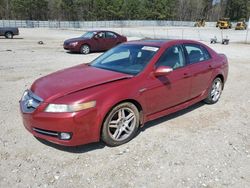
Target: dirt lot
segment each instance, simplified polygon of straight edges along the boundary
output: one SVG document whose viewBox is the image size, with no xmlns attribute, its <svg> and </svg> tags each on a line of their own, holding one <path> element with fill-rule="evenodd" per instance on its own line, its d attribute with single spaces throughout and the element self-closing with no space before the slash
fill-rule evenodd
<svg viewBox="0 0 250 188">
<path fill-rule="evenodd" d="M 230 64 L 229 78 L 219 103 L 212 105 L 206 105 L 199 103 L 187 109 L 169 116 L 147 123 L 135 139 L 128 143 L 119 147 L 111 148 L 99 143 L 71 148 L 63 147 L 48 143 L 39 141 L 26 131 L 21 122 L 18 102 L 24 90 L 30 86 L 33 81 L 39 77 L 60 69 L 88 62 L 100 54 L 83 55 L 66 53 L 62 48 L 62 43 L 64 39 L 75 36 L 80 35 L 81 31 L 38 29 L 21 29 L 21 35 L 12 40 L 0 39 L 0 124 L 1 128 L 0 135 L 0 187 L 240 187 L 250 187 L 250 71 L 250 45 L 232 43 L 226 47 L 220 44 L 211 45 L 214 49 L 228 56 Z M 37 45 L 38 40 L 44 41 L 44 45 Z"/>
</svg>

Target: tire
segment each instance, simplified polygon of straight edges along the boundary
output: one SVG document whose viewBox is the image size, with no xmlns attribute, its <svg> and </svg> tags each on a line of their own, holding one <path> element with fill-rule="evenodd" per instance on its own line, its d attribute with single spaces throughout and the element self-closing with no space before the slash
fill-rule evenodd
<svg viewBox="0 0 250 188">
<path fill-rule="evenodd" d="M 90 46 L 86 44 L 85 44 L 81 46 L 80 53 L 85 54 L 85 55 L 90 53 Z"/>
<path fill-rule="evenodd" d="M 13 33 L 11 32 L 6 32 L 5 34 L 5 38 L 10 39 L 14 38 L 13 37 Z"/>
<path fill-rule="evenodd" d="M 203 101 L 208 104 L 213 104 L 217 103 L 221 95 L 223 88 L 223 83 L 221 79 L 222 78 L 216 77 L 218 78 L 215 78 L 209 90 L 208 97 Z"/>
<path fill-rule="evenodd" d="M 140 122 L 140 117 L 139 112 L 137 108 L 134 104 L 126 102 L 127 103 L 122 103 L 114 107 L 107 115 L 103 124 L 102 131 L 102 141 L 104 141 L 108 146 L 112 146 L 112 147 L 121 145 L 129 141 L 136 135 Z"/>
</svg>

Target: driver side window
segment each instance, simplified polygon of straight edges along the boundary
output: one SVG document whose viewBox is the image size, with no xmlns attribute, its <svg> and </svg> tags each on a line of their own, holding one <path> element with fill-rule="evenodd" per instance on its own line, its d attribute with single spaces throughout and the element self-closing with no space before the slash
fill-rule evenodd
<svg viewBox="0 0 250 188">
<path fill-rule="evenodd" d="M 174 46 L 169 48 L 161 55 L 161 56 L 157 63 L 156 62 L 156 67 L 163 66 L 168 66 L 174 69 L 176 69 L 185 66 L 185 64 L 183 52 L 182 48 L 179 46 Z"/>
<path fill-rule="evenodd" d="M 104 32 L 100 32 L 97 34 L 98 38 L 105 38 L 105 33 Z"/>
</svg>

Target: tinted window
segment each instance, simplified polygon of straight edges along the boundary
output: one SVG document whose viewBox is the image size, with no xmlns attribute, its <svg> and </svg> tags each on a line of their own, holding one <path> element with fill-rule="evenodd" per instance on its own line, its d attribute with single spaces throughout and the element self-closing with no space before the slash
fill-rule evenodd
<svg viewBox="0 0 250 188">
<path fill-rule="evenodd" d="M 176 68 L 183 67 L 185 64 L 184 57 L 182 48 L 179 46 L 174 46 L 169 48 L 162 54 L 162 55 L 158 61 L 156 65 L 157 67 L 162 66 L 168 66 L 173 68 L 174 69 L 178 69 Z"/>
<path fill-rule="evenodd" d="M 114 33 L 110 32 L 106 32 L 106 38 L 117 38 L 117 37 Z"/>
<path fill-rule="evenodd" d="M 91 66 L 104 69 L 135 75 L 139 73 L 145 68 L 152 58 L 155 55 L 159 48 L 157 47 L 148 46 L 140 45 L 121 45 L 114 48 L 113 48 L 102 55 L 92 62 Z"/>
<path fill-rule="evenodd" d="M 210 59 L 210 55 L 207 51 L 206 49 L 199 45 L 198 45 L 186 44 L 188 45 L 184 45 L 187 52 L 188 60 L 189 58 L 189 63 L 191 64 L 204 61 Z"/>
</svg>

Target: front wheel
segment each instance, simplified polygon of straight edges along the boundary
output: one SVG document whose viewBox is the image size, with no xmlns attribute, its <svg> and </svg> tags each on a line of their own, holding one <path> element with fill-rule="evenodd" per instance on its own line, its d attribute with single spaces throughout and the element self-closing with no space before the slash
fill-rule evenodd
<svg viewBox="0 0 250 188">
<path fill-rule="evenodd" d="M 89 45 L 84 44 L 86 45 L 82 45 L 80 51 L 82 54 L 89 54 L 90 53 L 90 49 Z"/>
<path fill-rule="evenodd" d="M 13 37 L 13 33 L 9 32 L 6 32 L 5 34 L 5 38 L 10 39 L 14 38 Z"/>
<path fill-rule="evenodd" d="M 102 139 L 107 145 L 112 146 L 118 146 L 127 142 L 131 140 L 135 135 L 138 129 L 139 125 L 139 112 L 137 108 L 134 104 L 126 102 L 127 103 L 122 103 L 116 106 L 110 111 L 105 120 L 103 124 L 102 133 Z"/>
<path fill-rule="evenodd" d="M 223 84 L 222 80 L 218 77 L 217 78 L 216 77 L 212 83 L 211 87 L 209 91 L 208 96 L 204 101 L 205 101 L 205 103 L 209 104 L 213 104 L 217 102 L 218 102 L 219 99 L 221 95 L 223 88 Z"/>
</svg>

